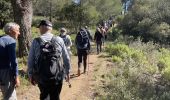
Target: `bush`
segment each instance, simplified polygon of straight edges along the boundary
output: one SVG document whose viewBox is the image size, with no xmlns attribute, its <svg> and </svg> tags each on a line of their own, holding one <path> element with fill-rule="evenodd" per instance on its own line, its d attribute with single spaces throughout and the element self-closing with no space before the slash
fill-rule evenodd
<svg viewBox="0 0 170 100">
<path fill-rule="evenodd" d="M 112 61 L 115 62 L 121 62 L 122 60 L 123 59 L 117 56 L 112 56 Z"/>
<path fill-rule="evenodd" d="M 124 16 L 122 20 L 119 20 L 120 24 L 119 25 L 119 29 L 123 31 L 122 32 L 123 34 L 132 35 L 136 38 L 137 37 L 141 37 L 144 42 L 153 41 L 156 43 L 165 44 L 166 44 L 170 43 L 170 39 L 169 41 L 170 35 L 170 23 L 169 4 L 170 4 L 168 0 L 136 0 L 131 10 Z"/>
<path fill-rule="evenodd" d="M 104 79 L 106 84 L 104 86 L 100 87 L 101 91 L 104 91 L 104 94 L 100 93 L 99 98 L 111 100 L 168 100 L 170 97 L 168 94 L 170 90 L 170 88 L 168 84 L 170 84 L 170 52 L 168 49 L 164 48 L 159 48 L 159 45 L 154 45 L 153 42 L 143 43 L 139 40 L 129 44 L 130 45 L 120 44 L 109 44 L 106 48 L 106 50 L 111 57 L 112 55 L 112 60 L 115 65 L 110 71 L 110 74 L 109 71 Z M 109 76 L 110 80 L 107 80 Z"/>
</svg>

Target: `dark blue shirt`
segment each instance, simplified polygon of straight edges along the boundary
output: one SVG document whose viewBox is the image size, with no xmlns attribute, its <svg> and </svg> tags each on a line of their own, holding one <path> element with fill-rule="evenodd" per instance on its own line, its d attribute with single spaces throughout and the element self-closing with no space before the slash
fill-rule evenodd
<svg viewBox="0 0 170 100">
<path fill-rule="evenodd" d="M 15 76 L 19 75 L 18 74 L 18 67 L 16 55 L 16 49 L 15 51 L 16 45 L 16 40 L 8 35 L 6 35 L 1 37 L 0 38 L 0 70 L 3 69 L 9 69 L 11 70 L 11 74 Z"/>
</svg>

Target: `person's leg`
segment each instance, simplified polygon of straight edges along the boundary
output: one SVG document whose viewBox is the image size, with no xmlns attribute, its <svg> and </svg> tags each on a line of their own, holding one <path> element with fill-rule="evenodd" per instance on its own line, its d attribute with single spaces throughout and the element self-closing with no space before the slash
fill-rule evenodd
<svg viewBox="0 0 170 100">
<path fill-rule="evenodd" d="M 17 100 L 16 91 L 14 87 L 14 85 L 13 85 L 9 82 L 8 84 L 2 85 L 0 86 L 3 96 L 3 100 Z"/>
<path fill-rule="evenodd" d="M 40 100 L 50 100 L 49 90 L 47 89 L 50 88 L 43 85 L 39 84 L 38 85 L 40 92 Z"/>
<path fill-rule="evenodd" d="M 50 100 L 60 100 L 60 95 L 62 87 L 62 83 L 59 83 L 59 84 L 52 86 L 50 86 L 50 90 L 51 88 L 50 93 Z"/>
<path fill-rule="evenodd" d="M 107 39 L 107 35 L 105 33 L 105 41 Z"/>
<path fill-rule="evenodd" d="M 17 98 L 15 88 L 14 79 L 10 74 L 10 70 L 6 69 L 7 70 L 1 70 L 0 73 L 1 80 L 0 84 L 0 88 L 2 92 L 3 96 L 3 100 L 17 100 Z"/>
<path fill-rule="evenodd" d="M 104 48 L 105 38 L 105 34 L 103 38 L 102 39 L 102 43 Z"/>
<path fill-rule="evenodd" d="M 97 48 L 97 54 L 99 54 L 99 44 L 97 40 L 96 44 Z"/>
<path fill-rule="evenodd" d="M 82 61 L 82 51 L 80 50 L 79 49 L 77 55 L 78 53 L 78 73 L 77 73 L 79 77 L 80 75 L 80 69 Z"/>
<path fill-rule="evenodd" d="M 102 50 L 102 42 L 103 41 L 99 42 L 99 48 L 100 48 L 99 52 L 103 51 Z"/>
<path fill-rule="evenodd" d="M 87 64 L 87 51 L 86 49 L 83 53 L 83 62 L 84 70 L 84 74 L 86 72 Z"/>
</svg>

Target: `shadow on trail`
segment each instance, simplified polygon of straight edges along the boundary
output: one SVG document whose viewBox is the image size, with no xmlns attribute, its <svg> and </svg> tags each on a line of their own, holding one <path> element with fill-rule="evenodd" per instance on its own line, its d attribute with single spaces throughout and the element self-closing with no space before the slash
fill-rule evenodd
<svg viewBox="0 0 170 100">
<path fill-rule="evenodd" d="M 74 74 L 70 75 L 70 79 L 72 79 L 77 77 L 80 77 L 83 73 L 84 75 L 83 71 L 81 74 L 80 72 L 80 76 L 77 75 L 79 74 Z"/>
</svg>

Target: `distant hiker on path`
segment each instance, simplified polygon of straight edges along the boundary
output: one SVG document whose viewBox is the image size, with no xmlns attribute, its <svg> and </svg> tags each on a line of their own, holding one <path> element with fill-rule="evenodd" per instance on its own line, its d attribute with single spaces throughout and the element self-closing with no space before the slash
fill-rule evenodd
<svg viewBox="0 0 170 100">
<path fill-rule="evenodd" d="M 87 63 L 87 58 L 90 48 L 90 41 L 87 33 L 85 29 L 83 28 L 81 28 L 76 37 L 75 42 L 77 50 L 78 58 L 78 73 L 77 73 L 79 77 L 80 75 L 80 71 L 82 60 L 83 58 L 84 73 L 86 73 Z"/>
<path fill-rule="evenodd" d="M 63 41 L 60 37 L 57 36 L 57 37 L 52 34 L 52 24 L 50 21 L 46 20 L 42 20 L 39 25 L 39 28 L 41 35 L 40 37 L 34 39 L 31 46 L 28 59 L 28 74 L 31 82 L 34 86 L 37 82 L 40 92 L 40 100 L 60 100 L 60 93 L 62 88 L 63 82 L 64 77 L 66 77 L 66 81 L 70 82 L 69 81 L 69 76 L 70 64 L 70 60 L 69 55 Z"/>
<path fill-rule="evenodd" d="M 65 28 L 61 28 L 60 31 L 60 35 L 59 35 L 63 40 L 67 49 L 68 53 L 70 57 L 70 59 L 72 54 L 71 49 L 72 44 L 71 37 L 67 34 L 67 30 Z"/>
<path fill-rule="evenodd" d="M 20 84 L 18 72 L 18 65 L 16 55 L 16 38 L 17 40 L 19 33 L 20 35 L 19 25 L 15 23 L 7 23 L 4 27 L 4 31 L 6 35 L 0 37 L 0 88 L 3 96 L 3 100 L 17 100 L 17 98 L 15 88 L 16 87 L 20 86 Z"/>
<path fill-rule="evenodd" d="M 102 41 L 104 40 L 101 40 L 105 37 L 102 35 L 104 35 L 102 31 L 102 27 L 100 25 L 96 30 L 94 37 L 94 39 L 96 43 L 97 49 L 97 54 L 99 54 L 102 50 Z"/>
</svg>

